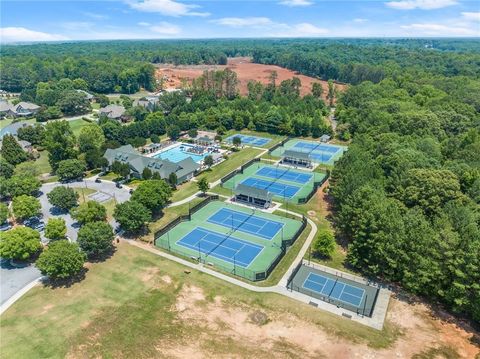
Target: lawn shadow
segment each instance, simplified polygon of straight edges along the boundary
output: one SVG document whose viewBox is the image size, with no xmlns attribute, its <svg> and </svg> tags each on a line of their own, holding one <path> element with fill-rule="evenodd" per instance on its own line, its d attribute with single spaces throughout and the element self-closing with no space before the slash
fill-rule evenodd
<svg viewBox="0 0 480 359">
<path fill-rule="evenodd" d="M 84 280 L 89 269 L 84 267 L 83 267 L 79 273 L 72 277 L 64 279 L 58 279 L 54 280 L 47 278 L 42 280 L 42 284 L 46 287 L 49 287 L 53 289 L 60 288 L 69 288 L 73 286 L 74 284 L 79 283 Z"/>
</svg>

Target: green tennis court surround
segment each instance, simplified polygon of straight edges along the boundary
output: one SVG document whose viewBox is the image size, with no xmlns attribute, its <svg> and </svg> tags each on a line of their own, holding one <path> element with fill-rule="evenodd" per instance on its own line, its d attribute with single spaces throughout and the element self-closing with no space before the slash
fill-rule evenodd
<svg viewBox="0 0 480 359">
<path fill-rule="evenodd" d="M 155 245 L 169 251 L 188 258 L 208 264 L 223 271 L 254 281 L 265 279 L 285 253 L 287 249 L 298 237 L 306 226 L 306 218 L 302 221 L 283 217 L 244 207 L 229 204 L 215 200 L 208 199 L 203 206 L 198 206 L 190 215 L 186 215 L 166 226 L 166 230 L 159 230 L 155 236 Z"/>
<path fill-rule="evenodd" d="M 296 203 L 305 203 L 314 190 L 326 180 L 327 175 L 323 173 L 305 171 L 286 166 L 277 166 L 258 161 L 252 163 L 250 166 L 243 168 L 242 173 L 238 173 L 225 181 L 222 186 L 233 191 L 238 184 L 242 184 L 267 191 L 273 194 L 275 200 L 287 200 Z"/>
</svg>

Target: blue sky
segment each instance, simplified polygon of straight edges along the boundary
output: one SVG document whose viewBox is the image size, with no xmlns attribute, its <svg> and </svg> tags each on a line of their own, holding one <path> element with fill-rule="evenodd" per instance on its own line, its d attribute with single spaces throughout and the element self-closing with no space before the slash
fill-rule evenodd
<svg viewBox="0 0 480 359">
<path fill-rule="evenodd" d="M 228 0 L 207 1 L 153 0 L 96 1 L 32 1 L 2 0 L 0 4 L 1 16 L 1 42 L 35 41 L 159 38 L 292 37 L 430 37 L 434 36 L 463 37 L 480 36 L 480 1 L 436 0 L 335 1 L 297 0 L 232 1 Z"/>
</svg>

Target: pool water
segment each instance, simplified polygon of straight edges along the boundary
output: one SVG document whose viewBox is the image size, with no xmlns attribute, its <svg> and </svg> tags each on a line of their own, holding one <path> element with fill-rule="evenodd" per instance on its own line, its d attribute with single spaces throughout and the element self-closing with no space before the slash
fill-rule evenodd
<svg viewBox="0 0 480 359">
<path fill-rule="evenodd" d="M 204 158 L 210 154 L 209 152 L 205 152 L 203 155 L 187 152 L 185 151 L 188 147 L 192 148 L 196 146 L 194 146 L 189 144 L 179 143 L 165 151 L 161 152 L 153 157 L 159 158 L 171 161 L 172 162 L 177 163 L 189 157 L 191 157 L 196 163 L 200 163 Z"/>
</svg>

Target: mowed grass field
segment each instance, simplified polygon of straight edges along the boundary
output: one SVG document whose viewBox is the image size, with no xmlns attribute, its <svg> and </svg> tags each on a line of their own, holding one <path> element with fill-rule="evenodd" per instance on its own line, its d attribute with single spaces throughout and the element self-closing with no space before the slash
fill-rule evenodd
<svg viewBox="0 0 480 359">
<path fill-rule="evenodd" d="M 35 287 L 24 296 L 2 316 L 1 325 L 0 351 L 4 358 L 88 357 L 119 358 L 183 357 L 201 355 L 247 357 L 301 357 L 308 348 L 300 348 L 288 338 L 304 325 L 310 331 L 326 332 L 334 340 L 339 339 L 354 343 L 363 343 L 376 348 L 388 347 L 400 333 L 389 323 L 383 331 L 377 331 L 276 294 L 254 293 L 194 270 L 185 274 L 185 267 L 123 242 L 118 246 L 115 255 L 105 262 L 89 265 L 85 280 L 65 288 Z M 239 335 L 231 335 L 228 323 L 228 312 L 232 316 L 243 315 L 235 319 L 248 330 L 262 330 L 262 326 L 276 324 L 284 326 L 284 334 L 268 343 L 257 342 L 246 332 Z M 263 313 L 267 318 L 259 318 L 257 313 Z"/>
</svg>

